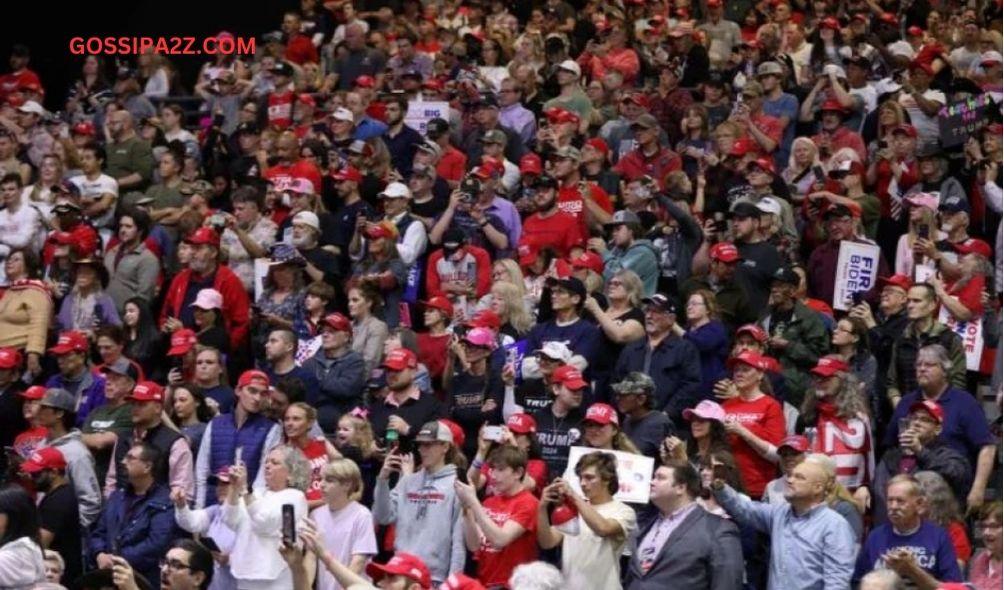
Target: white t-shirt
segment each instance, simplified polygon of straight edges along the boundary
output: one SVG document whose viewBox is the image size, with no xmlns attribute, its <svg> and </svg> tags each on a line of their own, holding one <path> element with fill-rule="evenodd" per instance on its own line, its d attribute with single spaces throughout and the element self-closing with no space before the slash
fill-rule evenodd
<svg viewBox="0 0 1004 590">
<path fill-rule="evenodd" d="M 117 199 L 119 195 L 118 182 L 113 178 L 105 174 L 101 174 L 92 180 L 85 175 L 75 176 L 69 180 L 80 189 L 82 206 L 86 207 L 96 202 L 105 194 L 111 194 Z M 113 225 L 115 208 L 113 204 L 106 212 L 99 217 L 91 220 L 96 228 L 109 228 Z"/>
<path fill-rule="evenodd" d="M 904 93 L 899 97 L 899 103 L 909 114 L 913 125 L 917 131 L 919 140 L 928 141 L 936 140 L 939 134 L 938 121 L 937 116 L 930 117 L 923 113 L 912 96 Z M 932 100 L 942 105 L 946 104 L 946 96 L 939 90 L 929 89 L 921 95 L 928 100 Z"/>
<path fill-rule="evenodd" d="M 311 517 L 314 521 L 320 534 L 320 541 L 336 560 L 347 566 L 355 555 L 364 555 L 370 557 L 377 554 L 374 522 L 370 510 L 354 501 L 335 513 L 325 504 L 311 511 Z M 342 588 L 327 569 L 322 567 L 318 576 L 317 590 L 341 590 Z"/>
<path fill-rule="evenodd" d="M 569 578 L 573 577 L 577 580 L 588 581 L 589 587 L 611 590 L 618 590 L 622 588 L 620 581 L 620 558 L 627 540 L 637 527 L 636 512 L 627 504 L 617 501 L 612 501 L 594 508 L 603 518 L 616 520 L 621 526 L 622 534 L 615 537 L 602 538 L 596 535 L 579 515 L 579 535 L 564 535 L 562 550 L 562 572 Z"/>
</svg>

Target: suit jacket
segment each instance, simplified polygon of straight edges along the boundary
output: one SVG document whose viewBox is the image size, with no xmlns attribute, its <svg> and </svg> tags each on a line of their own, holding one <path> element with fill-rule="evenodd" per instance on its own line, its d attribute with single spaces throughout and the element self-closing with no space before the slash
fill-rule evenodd
<svg viewBox="0 0 1004 590">
<path fill-rule="evenodd" d="M 642 573 L 639 556 L 639 545 L 654 525 L 657 519 L 653 519 L 639 533 L 633 544 L 626 588 L 630 590 L 662 590 L 666 588 L 686 588 L 690 590 L 739 590 L 742 586 L 744 567 L 738 527 L 729 520 L 711 514 L 697 505 L 671 534 L 647 573 Z"/>
</svg>

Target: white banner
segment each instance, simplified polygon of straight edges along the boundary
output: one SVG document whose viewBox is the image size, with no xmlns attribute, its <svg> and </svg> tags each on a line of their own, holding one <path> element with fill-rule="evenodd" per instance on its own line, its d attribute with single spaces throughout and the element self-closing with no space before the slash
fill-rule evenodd
<svg viewBox="0 0 1004 590">
<path fill-rule="evenodd" d="M 602 451 L 614 454 L 617 460 L 617 471 L 619 483 L 619 491 L 613 496 L 616 500 L 628 503 L 648 503 L 652 476 L 654 469 L 654 458 L 646 456 L 617 451 Z M 579 446 L 573 446 L 569 448 L 568 467 L 563 477 L 566 482 L 578 493 L 582 493 L 578 478 L 575 474 L 575 467 L 583 455 L 597 451 L 597 449 Z"/>
<path fill-rule="evenodd" d="M 937 276 L 937 271 L 936 269 L 926 265 L 915 265 L 914 281 L 917 283 L 925 283 L 933 276 Z"/>
<path fill-rule="evenodd" d="M 426 102 L 413 100 L 408 102 L 408 109 L 405 119 L 405 124 L 418 131 L 424 136 L 426 133 L 427 124 L 430 119 L 439 118 L 449 122 L 449 103 L 444 101 L 432 101 Z"/>
<path fill-rule="evenodd" d="M 846 241 L 841 241 L 836 272 L 832 305 L 834 309 L 846 311 L 852 306 L 852 294 L 856 292 L 868 292 L 876 284 L 879 265 L 880 248 L 876 245 Z"/>
<path fill-rule="evenodd" d="M 939 321 L 944 324 L 951 330 L 958 334 L 961 339 L 966 358 L 966 369 L 978 372 L 984 348 L 982 329 L 982 316 L 974 316 L 970 321 L 960 322 L 953 317 L 943 304 L 939 314 Z"/>
</svg>

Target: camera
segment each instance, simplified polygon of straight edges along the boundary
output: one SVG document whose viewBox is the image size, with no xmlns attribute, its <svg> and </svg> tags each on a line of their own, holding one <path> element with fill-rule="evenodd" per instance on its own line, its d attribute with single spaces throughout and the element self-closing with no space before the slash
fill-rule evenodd
<svg viewBox="0 0 1004 590">
<path fill-rule="evenodd" d="M 469 202 L 475 199 L 482 191 L 482 182 L 476 178 L 468 176 L 462 181 L 459 189 L 463 196 L 464 202 Z"/>
<path fill-rule="evenodd" d="M 210 216 L 208 221 L 210 225 L 213 229 L 219 233 L 225 229 L 226 225 L 226 221 L 225 217 L 221 214 L 216 213 Z"/>
</svg>

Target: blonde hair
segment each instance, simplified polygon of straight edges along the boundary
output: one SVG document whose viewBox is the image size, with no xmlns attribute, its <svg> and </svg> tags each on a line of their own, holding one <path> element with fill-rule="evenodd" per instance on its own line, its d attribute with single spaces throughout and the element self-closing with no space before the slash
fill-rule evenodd
<svg viewBox="0 0 1004 590">
<path fill-rule="evenodd" d="M 520 298 L 525 297 L 526 293 L 524 282 L 524 275 L 518 263 L 514 259 L 505 258 L 499 260 L 494 263 L 493 268 L 497 266 L 501 267 L 508 274 L 510 283 L 517 287 Z"/>
<path fill-rule="evenodd" d="M 361 471 L 356 463 L 350 459 L 346 458 L 335 459 L 328 463 L 321 469 L 321 477 L 332 477 L 341 483 L 346 484 L 350 484 L 349 499 L 358 502 L 362 497 L 364 489 L 364 483 L 362 479 Z"/>
<path fill-rule="evenodd" d="M 788 163 L 788 170 L 798 171 L 794 153 L 796 147 L 803 145 L 810 148 L 813 154 L 813 161 L 810 163 L 809 168 L 821 164 L 818 147 L 809 137 L 798 137 L 794 139 L 791 148 L 791 152 Z"/>
<path fill-rule="evenodd" d="M 522 293 L 522 281 L 518 286 L 514 284 L 506 282 L 497 282 L 492 286 L 492 290 L 497 291 L 506 308 L 508 323 L 521 335 L 527 333 L 534 324 L 534 320 L 528 311 Z"/>
<path fill-rule="evenodd" d="M 628 301 L 631 307 L 638 308 L 641 306 L 642 299 L 644 296 L 644 285 L 637 273 L 631 270 L 626 269 L 616 272 L 614 276 L 620 280 L 624 289 L 628 294 Z"/>
<path fill-rule="evenodd" d="M 349 413 L 343 414 L 339 421 L 346 420 L 352 425 L 353 433 L 349 443 L 360 449 L 363 457 L 368 459 L 378 452 L 374 434 L 370 422 L 364 418 L 357 417 Z"/>
</svg>

